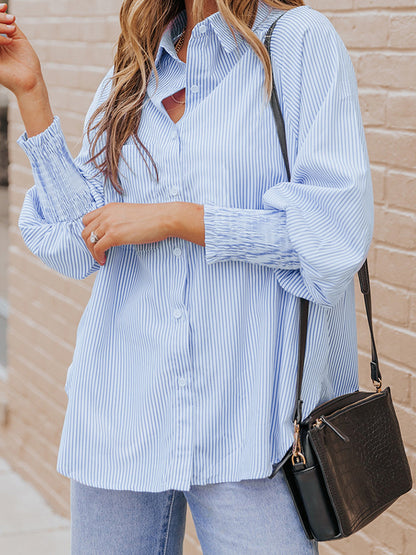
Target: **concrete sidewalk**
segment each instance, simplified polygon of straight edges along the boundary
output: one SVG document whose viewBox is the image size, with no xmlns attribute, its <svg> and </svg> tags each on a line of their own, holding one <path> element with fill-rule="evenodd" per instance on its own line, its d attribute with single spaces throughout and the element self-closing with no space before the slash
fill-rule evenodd
<svg viewBox="0 0 416 555">
<path fill-rule="evenodd" d="M 10 468 L 6 461 L 0 458 L 0 555 L 7 555 L 70 555 L 70 524 L 68 520 L 54 513 L 35 489 Z"/>
</svg>

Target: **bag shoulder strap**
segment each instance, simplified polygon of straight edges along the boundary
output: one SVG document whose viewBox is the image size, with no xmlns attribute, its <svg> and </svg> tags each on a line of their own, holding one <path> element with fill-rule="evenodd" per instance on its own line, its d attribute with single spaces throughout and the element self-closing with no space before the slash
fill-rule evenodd
<svg viewBox="0 0 416 555">
<path fill-rule="evenodd" d="M 289 182 L 291 179 L 291 175 L 286 138 L 285 127 L 281 109 L 277 93 L 273 72 L 272 73 L 272 93 L 270 101 L 275 120 L 280 145 Z M 276 25 L 279 20 L 286 12 L 285 11 L 279 15 L 269 28 L 265 36 L 264 44 L 268 52 L 270 58 L 271 60 L 270 46 L 272 34 Z"/>
<path fill-rule="evenodd" d="M 306 347 L 309 304 L 308 300 L 300 298 L 299 344 L 296 394 L 296 402 L 292 421 L 300 423 L 302 420 L 302 406 L 301 391 Z M 381 383 L 382 377 L 380 372 L 377 352 L 373 328 L 370 283 L 367 259 L 358 272 L 361 291 L 364 297 L 366 312 L 371 337 L 372 359 L 370 365 L 372 382 L 379 384 L 375 387 L 381 387 Z M 272 73 L 272 80 L 273 88 L 270 102 L 276 126 L 281 149 L 289 182 L 291 177 L 284 121 L 277 93 L 274 77 Z M 269 28 L 265 36 L 264 44 L 271 59 L 270 44 L 273 31 L 278 21 L 287 12 L 282 12 Z"/>
</svg>

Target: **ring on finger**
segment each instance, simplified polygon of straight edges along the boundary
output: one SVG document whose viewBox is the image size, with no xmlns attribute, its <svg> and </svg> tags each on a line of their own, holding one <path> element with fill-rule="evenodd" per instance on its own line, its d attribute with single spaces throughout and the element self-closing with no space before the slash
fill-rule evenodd
<svg viewBox="0 0 416 555">
<path fill-rule="evenodd" d="M 90 237 L 90 242 L 93 244 L 97 243 L 99 241 L 99 237 L 97 235 L 94 231 L 92 231 Z"/>
</svg>

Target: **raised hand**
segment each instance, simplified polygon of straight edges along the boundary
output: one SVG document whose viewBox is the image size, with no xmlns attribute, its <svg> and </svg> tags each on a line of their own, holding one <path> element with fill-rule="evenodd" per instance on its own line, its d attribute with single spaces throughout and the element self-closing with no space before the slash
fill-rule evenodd
<svg viewBox="0 0 416 555">
<path fill-rule="evenodd" d="M 7 8 L 7 4 L 0 4 L 0 33 L 7 36 L 0 36 L 0 84 L 11 90 L 16 96 L 29 92 L 32 89 L 42 80 L 41 68 L 38 56 L 31 45 L 27 38 L 16 24 L 16 16 L 6 13 Z"/>
<path fill-rule="evenodd" d="M 12 91 L 16 96 L 28 137 L 42 133 L 53 121 L 53 116 L 45 83 L 43 79 L 39 58 L 27 38 L 17 25 L 15 16 L 6 13 L 7 4 L 2 3 L 0 7 L 0 33 L 6 36 L 0 36 L 0 84 Z"/>
</svg>

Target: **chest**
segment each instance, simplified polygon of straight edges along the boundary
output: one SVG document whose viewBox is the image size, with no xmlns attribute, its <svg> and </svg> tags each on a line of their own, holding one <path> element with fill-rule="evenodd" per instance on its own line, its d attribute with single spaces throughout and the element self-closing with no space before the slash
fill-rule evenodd
<svg viewBox="0 0 416 555">
<path fill-rule="evenodd" d="M 261 208 L 263 193 L 277 182 L 287 180 L 270 103 L 265 102 L 264 88 L 264 71 L 260 61 L 250 58 L 249 63 L 243 58 L 230 68 L 219 68 L 211 65 L 209 71 L 192 72 L 191 68 L 171 86 L 160 74 L 160 88 L 143 107 L 138 135 L 148 152 L 137 148 L 132 138 L 128 140 L 122 151 L 125 161 L 120 161 L 121 183 L 125 192 L 124 202 L 151 203 L 177 201 L 204 203 L 209 202 L 226 207 Z M 289 153 L 295 152 L 296 144 L 292 142 L 293 137 L 288 133 Z M 185 101 L 185 90 L 187 90 L 186 106 L 169 98 L 174 92 L 175 100 Z M 158 172 L 158 177 L 149 156 L 155 161 Z M 172 74 L 167 74 L 166 79 L 172 79 Z"/>
<path fill-rule="evenodd" d="M 185 89 L 180 89 L 182 90 L 176 92 L 172 95 L 163 99 L 162 103 L 167 114 L 169 118 L 174 122 L 172 123 L 177 123 L 184 114 L 185 110 Z"/>
</svg>

